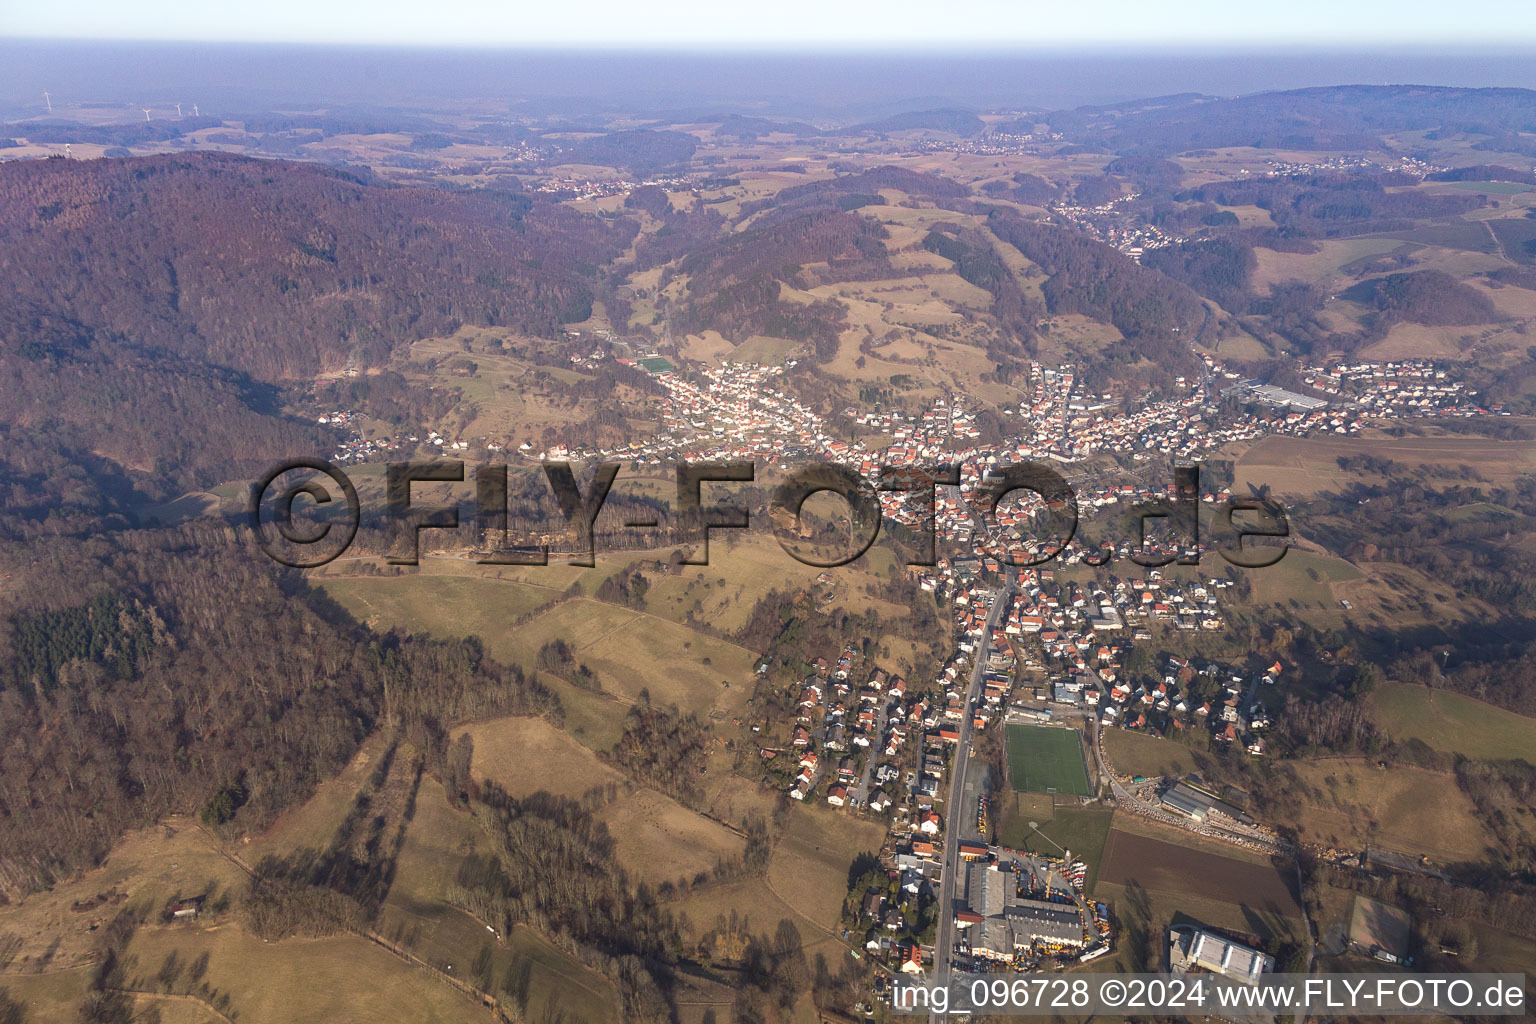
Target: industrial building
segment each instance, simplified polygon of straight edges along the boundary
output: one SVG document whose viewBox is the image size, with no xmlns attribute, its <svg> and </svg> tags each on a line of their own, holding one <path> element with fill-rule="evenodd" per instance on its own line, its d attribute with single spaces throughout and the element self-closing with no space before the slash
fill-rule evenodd
<svg viewBox="0 0 1536 1024">
<path fill-rule="evenodd" d="M 1330 404 L 1327 400 L 1310 396 L 1269 384 L 1265 384 L 1255 380 L 1244 380 L 1221 391 L 1223 397 L 1234 395 L 1245 397 L 1274 407 L 1291 409 L 1303 412 L 1312 412 L 1325 408 Z"/>
<path fill-rule="evenodd" d="M 1084 945 L 1085 933 L 1083 913 L 1076 905 L 1021 899 L 1012 902 L 1005 911 L 1006 918 L 1013 931 L 1015 947 L 1022 948 L 1037 942 L 1078 947 Z"/>
<path fill-rule="evenodd" d="M 967 876 L 966 900 L 970 908 L 985 918 L 1001 915 L 1004 910 L 1008 889 L 1014 885 L 1011 873 L 1005 873 L 986 863 L 971 863 Z"/>
<path fill-rule="evenodd" d="M 1251 823 L 1253 819 L 1244 811 L 1213 795 L 1181 781 L 1169 788 L 1162 796 L 1160 802 L 1164 808 L 1202 823 L 1213 812 L 1242 823 Z"/>
<path fill-rule="evenodd" d="M 969 931 L 969 943 L 973 954 L 985 957 L 1005 959 L 1037 943 L 1078 948 L 1085 944 L 1086 929 L 1083 911 L 1077 905 L 1019 898 L 1017 894 L 1018 881 L 1014 873 L 987 863 L 970 863 L 966 873 L 966 901 L 970 910 L 957 915 L 957 922 Z"/>
<path fill-rule="evenodd" d="M 1189 972 L 1198 970 L 1218 974 L 1233 980 L 1254 984 L 1262 973 L 1274 971 L 1274 961 L 1272 957 L 1208 931 L 1188 926 L 1175 926 L 1168 931 L 1170 967 L 1175 971 Z"/>
<path fill-rule="evenodd" d="M 972 927 L 971 948 L 973 954 L 991 959 L 1006 960 L 1014 954 L 1014 937 L 1007 921 L 1001 917 L 989 917 Z"/>
</svg>

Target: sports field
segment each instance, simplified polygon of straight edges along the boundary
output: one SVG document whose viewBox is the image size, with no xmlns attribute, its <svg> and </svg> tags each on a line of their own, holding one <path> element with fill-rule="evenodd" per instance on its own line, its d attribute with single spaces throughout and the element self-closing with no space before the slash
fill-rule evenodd
<svg viewBox="0 0 1536 1024">
<path fill-rule="evenodd" d="M 1006 736 L 1011 783 L 1016 792 L 1054 792 L 1079 796 L 1092 795 L 1077 730 L 1042 726 L 1008 725 Z"/>
</svg>

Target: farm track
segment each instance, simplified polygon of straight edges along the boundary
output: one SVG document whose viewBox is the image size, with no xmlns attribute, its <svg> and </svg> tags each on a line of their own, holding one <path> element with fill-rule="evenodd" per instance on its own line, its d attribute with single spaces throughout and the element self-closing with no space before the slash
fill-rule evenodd
<svg viewBox="0 0 1536 1024">
<path fill-rule="evenodd" d="M 235 1024 L 232 1018 L 220 1011 L 207 1001 L 189 993 L 164 993 L 120 987 L 109 986 L 107 991 L 114 991 L 128 995 L 193 1004 L 198 1006 L 209 1014 L 228 1024 Z"/>
</svg>

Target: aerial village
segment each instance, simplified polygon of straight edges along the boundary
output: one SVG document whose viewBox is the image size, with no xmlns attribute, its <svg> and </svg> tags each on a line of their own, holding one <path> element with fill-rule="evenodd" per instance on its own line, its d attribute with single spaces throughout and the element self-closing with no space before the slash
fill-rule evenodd
<svg viewBox="0 0 1536 1024">
<path fill-rule="evenodd" d="M 1265 697 L 1286 669 L 1277 663 L 1256 677 L 1226 665 L 1169 657 L 1157 672 L 1132 679 L 1123 667 L 1133 646 L 1159 630 L 1220 631 L 1225 624 L 1218 597 L 1230 578 L 1186 578 L 1132 563 L 1070 580 L 1063 572 L 1090 555 L 1079 543 L 1054 562 L 1016 569 L 1009 556 L 1039 550 L 1028 535 L 1047 506 L 1036 494 L 981 517 L 978 500 L 999 465 L 1045 459 L 1064 468 L 1100 452 L 1129 453 L 1136 459 L 1195 459 L 1232 441 L 1255 441 L 1268 434 L 1356 434 L 1366 418 L 1497 415 L 1443 368 L 1418 360 L 1306 368 L 1305 384 L 1326 399 L 1239 379 L 1207 355 L 1203 381 L 1179 381 L 1182 395 L 1125 412 L 1112 396 L 1086 393 L 1071 367 L 1033 366 L 1014 417 L 1021 434 L 987 447 L 963 398 L 939 397 L 916 416 L 884 409 L 846 410 L 863 436 L 845 440 L 782 382 L 785 367 L 732 364 L 679 371 L 663 360 L 640 360 L 667 395 L 654 436 L 614 447 L 537 449 L 529 440 L 451 438 L 432 430 L 393 439 L 363 439 L 347 410 L 328 411 L 319 422 L 353 432 L 335 451 L 339 463 L 376 460 L 385 452 L 419 450 L 502 453 L 509 459 L 631 462 L 643 470 L 672 460 L 750 460 L 771 465 L 830 459 L 876 483 L 893 468 L 959 464 L 961 484 L 936 488 L 932 513 L 900 492 L 880 492 L 883 513 L 917 527 L 931 514 L 940 546 L 936 565 L 914 571 L 920 588 L 935 594 L 953 617 L 954 649 L 936 678 L 916 684 L 865 661 L 853 645 L 815 657 L 797 687 L 794 722 L 752 725 L 766 774 L 794 801 L 812 801 L 890 822 L 878 877 L 849 897 L 845 939 L 894 971 L 929 972 L 952 925 L 951 963 L 960 967 L 1060 968 L 1108 953 L 1114 941 L 1106 911 L 1083 894 L 1084 866 L 1066 849 L 1051 854 L 1010 849 L 990 841 L 983 773 L 957 768 L 980 732 L 1004 723 L 1057 726 L 1080 733 L 1093 745 L 1097 792 L 1106 784 L 1120 808 L 1257 851 L 1279 850 L 1278 837 L 1233 804 L 1188 782 L 1117 775 L 1098 742 L 1102 729 L 1121 728 L 1155 734 L 1205 729 L 1214 743 L 1263 757 L 1278 702 Z M 1086 518 L 1177 496 L 1172 482 L 1080 483 L 1076 501 Z M 1174 936 L 1193 964 L 1226 939 Z M 1244 398 L 1243 412 L 1223 421 L 1212 413 L 1221 394 Z M 1112 555 L 1131 555 L 1131 538 L 1108 544 Z M 1207 505 L 1228 496 L 1218 487 L 1197 496 Z M 938 921 L 948 891 L 953 920 Z"/>
</svg>

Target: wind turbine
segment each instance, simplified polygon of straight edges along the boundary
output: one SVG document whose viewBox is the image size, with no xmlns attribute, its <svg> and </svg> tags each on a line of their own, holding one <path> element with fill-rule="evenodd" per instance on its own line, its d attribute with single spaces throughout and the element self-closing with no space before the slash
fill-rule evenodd
<svg viewBox="0 0 1536 1024">
<path fill-rule="evenodd" d="M 71 145 L 67 142 L 65 145 L 65 159 L 72 159 Z"/>
<path fill-rule="evenodd" d="M 151 108 L 142 108 L 146 118 L 146 122 L 149 122 L 151 120 L 150 116 Z"/>
<path fill-rule="evenodd" d="M 181 103 L 176 104 L 177 112 L 177 116 L 179 120 L 182 116 Z"/>
<path fill-rule="evenodd" d="M 200 117 L 198 106 L 195 102 L 194 105 L 194 118 Z"/>
<path fill-rule="evenodd" d="M 45 102 L 48 110 L 51 114 L 52 111 L 50 94 L 45 90 L 43 94 L 45 98 Z"/>
</svg>

